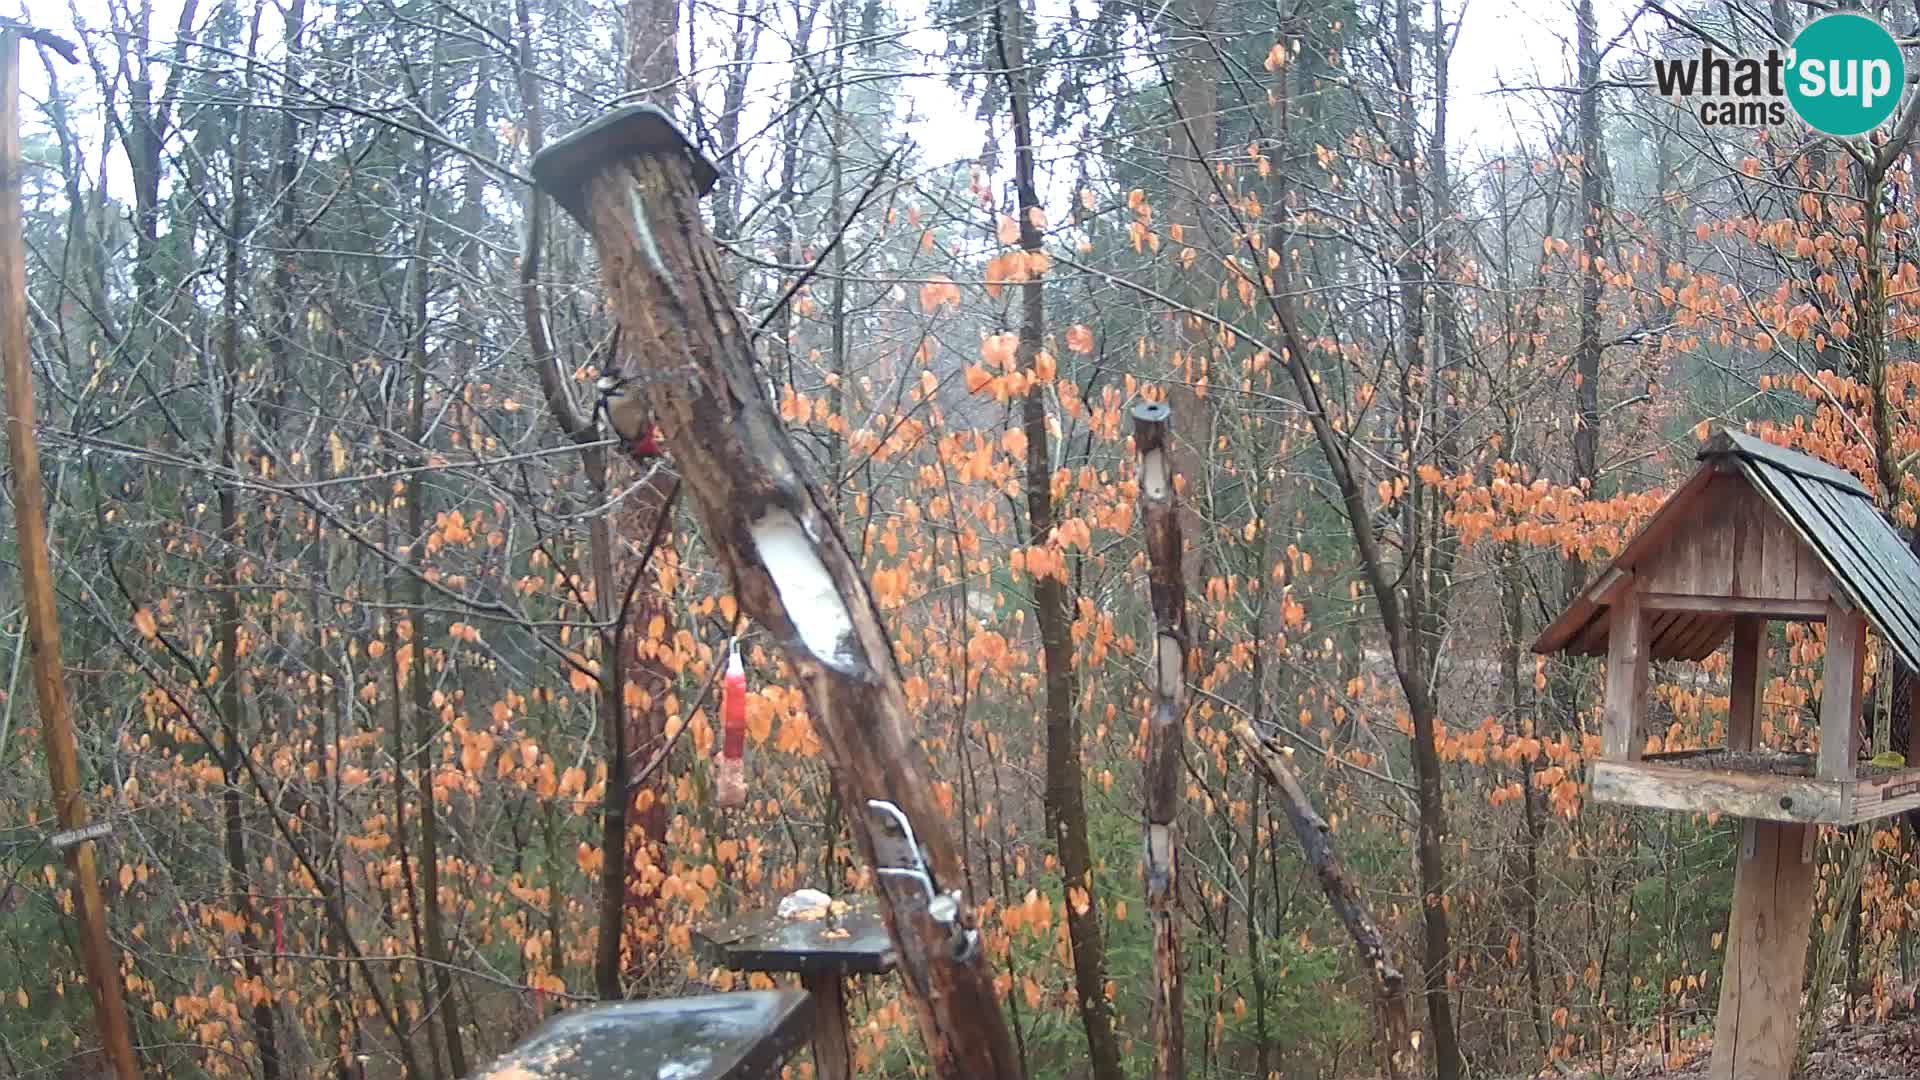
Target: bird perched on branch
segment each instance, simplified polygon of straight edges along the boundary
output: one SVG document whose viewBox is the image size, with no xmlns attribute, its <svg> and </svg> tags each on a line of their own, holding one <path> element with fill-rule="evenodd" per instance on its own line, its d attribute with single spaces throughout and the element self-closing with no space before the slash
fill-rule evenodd
<svg viewBox="0 0 1920 1080">
<path fill-rule="evenodd" d="M 651 409 L 638 380 L 609 373 L 598 380 L 596 386 L 600 396 L 596 405 L 596 412 L 603 414 L 607 425 L 620 440 L 627 453 L 638 462 L 645 462 L 659 455 L 659 430 L 652 418 Z"/>
</svg>

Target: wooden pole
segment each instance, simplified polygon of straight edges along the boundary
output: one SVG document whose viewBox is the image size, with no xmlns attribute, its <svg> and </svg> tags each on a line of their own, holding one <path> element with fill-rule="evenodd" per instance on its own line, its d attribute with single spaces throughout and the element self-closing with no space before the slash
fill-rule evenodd
<svg viewBox="0 0 1920 1080">
<path fill-rule="evenodd" d="M 1826 624 L 1826 653 L 1824 661 L 1820 713 L 1821 736 L 1815 775 L 1822 780 L 1855 780 L 1861 740 L 1860 719 L 1861 692 L 1867 648 L 1865 616 L 1851 607 L 1830 596 Z"/>
<path fill-rule="evenodd" d="M 1713 1053 L 1709 1071 L 1710 1080 L 1788 1080 L 1793 1062 L 1814 899 L 1815 869 L 1810 850 L 1819 825 L 1744 819 L 1742 825 Z"/>
<path fill-rule="evenodd" d="M 813 996 L 815 1008 L 812 1041 L 816 1080 L 853 1080 L 851 1043 L 843 977 L 838 970 L 825 970 L 802 974 L 802 984 Z"/>
<path fill-rule="evenodd" d="M 698 204 L 717 176 L 660 109 L 642 105 L 616 110 L 547 147 L 532 163 L 535 181 L 588 230 L 599 256 L 603 282 L 621 333 L 622 376 L 647 395 L 710 547 L 726 571 L 742 612 L 769 631 L 800 682 L 851 819 L 854 838 L 874 875 L 874 885 L 935 1074 L 947 1080 L 1018 1080 L 1024 1073 L 981 950 L 975 913 L 960 887 L 965 880 L 945 813 L 924 768 L 891 642 L 863 574 L 807 458 L 795 448 L 756 369 L 750 324 L 736 306 Z"/>
<path fill-rule="evenodd" d="M 1644 748 L 1649 672 L 1648 620 L 1640 604 L 1639 582 L 1633 581 L 1612 605 L 1603 720 L 1603 755 L 1608 760 L 1640 760 Z"/>
<path fill-rule="evenodd" d="M 77 749 L 63 679 L 63 664 L 48 545 L 43 486 L 35 430 L 35 414 L 27 326 L 22 197 L 23 189 L 19 104 L 19 41 L 29 34 L 16 25 L 0 25 L 0 266 L 4 266 L 4 295 L 0 297 L 0 342 L 7 413 L 9 454 L 15 485 L 16 536 L 33 676 L 57 821 L 68 834 L 89 825 L 89 812 L 81 794 Z M 92 839 L 66 844 L 64 856 L 74 881 L 81 950 L 104 1052 L 121 1080 L 140 1076 L 121 991 L 117 953 L 109 940 Z"/>
<path fill-rule="evenodd" d="M 1168 435 L 1170 408 L 1161 402 L 1137 404 L 1132 411 L 1142 519 L 1150 568 L 1150 593 L 1155 629 L 1152 681 L 1154 701 L 1149 718 L 1143 778 L 1146 894 L 1154 944 L 1151 1025 L 1154 1054 L 1151 1076 L 1157 1080 L 1181 1080 L 1184 1076 L 1183 976 L 1179 936 L 1177 833 L 1175 822 L 1180 803 L 1187 672 L 1190 654 L 1185 583 L 1182 566 L 1183 546 Z"/>
<path fill-rule="evenodd" d="M 1735 615 L 1731 655 L 1731 680 L 1729 714 L 1726 737 L 1727 749 L 1737 751 L 1748 751 L 1754 749 L 1760 730 L 1760 710 L 1767 678 L 1765 641 L 1768 622 L 1763 616 Z"/>
</svg>

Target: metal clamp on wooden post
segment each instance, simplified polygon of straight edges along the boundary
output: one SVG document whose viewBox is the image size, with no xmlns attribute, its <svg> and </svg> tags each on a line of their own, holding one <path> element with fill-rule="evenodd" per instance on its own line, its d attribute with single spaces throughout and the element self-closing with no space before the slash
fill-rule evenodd
<svg viewBox="0 0 1920 1080">
<path fill-rule="evenodd" d="M 963 925 L 959 917 L 962 896 L 959 890 L 941 891 L 932 876 L 923 852 L 914 835 L 911 823 L 895 803 L 871 798 L 866 804 L 874 820 L 872 838 L 875 850 L 876 873 L 884 879 L 905 880 L 921 886 L 925 897 L 924 908 L 930 918 L 949 932 L 954 961 L 964 963 L 972 959 L 978 947 L 979 935 L 977 929 Z"/>
</svg>

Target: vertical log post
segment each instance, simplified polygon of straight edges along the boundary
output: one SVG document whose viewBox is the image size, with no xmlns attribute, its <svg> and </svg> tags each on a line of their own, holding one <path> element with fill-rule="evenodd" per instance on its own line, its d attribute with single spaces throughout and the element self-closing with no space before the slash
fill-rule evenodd
<svg viewBox="0 0 1920 1080">
<path fill-rule="evenodd" d="M 1183 978 L 1178 927 L 1178 834 L 1174 825 L 1179 806 L 1187 671 L 1190 653 L 1185 586 L 1182 567 L 1183 544 L 1168 437 L 1170 410 L 1165 403 L 1143 402 L 1132 409 L 1141 513 L 1150 568 L 1150 594 L 1155 628 L 1152 679 L 1154 699 L 1148 722 L 1143 784 L 1145 821 L 1144 844 L 1146 891 L 1154 945 L 1151 1026 L 1154 1054 L 1151 1076 L 1158 1080 L 1181 1080 L 1184 1076 Z"/>
<path fill-rule="evenodd" d="M 1738 856 L 1710 1075 L 1710 1080 L 1788 1080 L 1794 1055 L 1814 900 L 1815 865 L 1810 856 L 1818 825 L 1744 819 Z"/>
<path fill-rule="evenodd" d="M 1711 1080 L 1786 1080 L 1792 1072 L 1801 1009 L 1801 994 L 1814 905 L 1815 869 L 1812 847 L 1820 826 L 1749 819 L 1742 821 L 1710 1075 Z M 1842 726 L 1835 744 L 1850 753 L 1860 671 L 1851 642 L 1864 638 L 1864 622 L 1858 614 L 1830 606 L 1822 718 L 1822 743 L 1817 775 L 1831 780 L 1828 742 L 1834 717 Z M 1765 620 L 1757 616 L 1738 616 L 1734 623 L 1727 745 L 1730 750 L 1751 750 L 1759 744 L 1761 696 L 1766 682 Z M 1844 775 L 1851 776 L 1853 765 L 1848 757 Z"/>
<path fill-rule="evenodd" d="M 1637 760 L 1642 756 L 1648 688 L 1650 655 L 1647 619 L 1640 603 L 1639 583 L 1633 580 L 1613 604 L 1609 630 L 1609 645 L 1603 720 L 1603 755 L 1610 760 Z"/>
<path fill-rule="evenodd" d="M 852 1053 L 843 976 L 838 970 L 816 970 L 802 974 L 802 984 L 812 995 L 814 1002 L 814 1024 L 812 1044 L 816 1080 L 853 1080 Z"/>
<path fill-rule="evenodd" d="M 89 826 L 89 813 L 81 791 L 77 749 L 64 681 L 60 631 L 51 571 L 43 484 L 35 430 L 35 409 L 28 341 L 22 204 L 23 182 L 19 123 L 19 43 L 22 35 L 48 42 L 73 62 L 72 45 L 14 24 L 0 24 L 0 260 L 5 282 L 0 288 L 0 332 L 10 461 L 15 487 L 15 510 L 19 568 L 32 660 L 32 675 L 56 816 L 62 830 L 70 834 Z M 61 845 L 74 885 L 81 954 L 103 1051 L 117 1076 L 124 1080 L 140 1076 L 123 1001 L 117 952 L 108 937 L 103 896 L 98 881 L 94 840 L 82 838 Z"/>
<path fill-rule="evenodd" d="M 536 182 L 588 230 L 597 250 L 609 304 L 622 332 L 622 361 L 636 366 L 617 373 L 644 385 L 708 543 L 726 571 L 742 610 L 771 633 L 801 683 L 845 804 L 875 811 L 852 816 L 853 836 L 867 863 L 877 869 L 921 865 L 905 872 L 875 873 L 875 887 L 934 1071 L 943 1078 L 1020 1078 L 1023 1072 L 978 943 L 976 915 L 963 893 L 960 859 L 911 732 L 894 651 L 861 571 L 805 460 L 794 448 L 755 367 L 750 325 L 734 305 L 698 203 L 718 175 L 662 111 L 644 104 L 615 110 L 544 149 L 531 165 Z M 912 833 L 887 825 L 896 807 Z"/>
<path fill-rule="evenodd" d="M 1826 641 L 1820 711 L 1821 736 L 1815 775 L 1820 780 L 1855 780 L 1860 746 L 1861 686 L 1866 655 L 1866 621 L 1862 613 L 1832 596 L 1827 602 Z"/>
<path fill-rule="evenodd" d="M 1767 621 L 1761 615 L 1735 615 L 1731 654 L 1730 699 L 1726 744 L 1731 751 L 1748 751 L 1755 747 L 1760 731 L 1760 707 L 1767 679 L 1765 644 Z"/>
</svg>

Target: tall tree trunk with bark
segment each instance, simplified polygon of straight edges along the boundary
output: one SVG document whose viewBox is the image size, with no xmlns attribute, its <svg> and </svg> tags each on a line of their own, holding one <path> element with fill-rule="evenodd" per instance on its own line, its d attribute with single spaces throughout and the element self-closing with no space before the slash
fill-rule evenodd
<svg viewBox="0 0 1920 1080">
<path fill-rule="evenodd" d="M 1395 7 L 1396 77 L 1399 100 L 1397 141 L 1400 237 L 1404 247 L 1398 259 L 1401 331 L 1399 431 L 1410 490 L 1402 511 L 1406 605 L 1403 630 L 1407 676 L 1421 684 L 1424 707 L 1410 707 L 1419 823 L 1416 855 L 1424 924 L 1422 977 L 1438 1077 L 1455 1080 L 1463 1071 L 1449 990 L 1451 955 L 1444 795 L 1437 743 L 1438 711 L 1432 685 L 1441 599 L 1431 589 L 1446 570 L 1434 562 L 1446 556 L 1432 536 L 1424 503 L 1431 496 L 1413 468 L 1427 453 L 1415 440 L 1438 420 L 1428 411 L 1436 374 L 1429 363 L 1426 292 L 1435 272 L 1421 177 L 1414 61 L 1417 55 L 1412 23 L 1415 0 L 1399 0 Z"/>
<path fill-rule="evenodd" d="M 666 642 L 649 640 L 644 630 L 658 621 L 670 636 L 678 619 L 669 598 L 648 580 L 635 581 L 630 600 L 616 595 L 618 583 L 643 571 L 631 548 L 617 545 L 614 536 L 651 537 L 660 552 L 674 553 L 677 539 L 671 528 L 673 478 L 667 469 L 642 465 L 645 471 L 617 520 L 606 522 L 607 534 L 596 541 L 612 552 L 601 609 L 603 626 L 611 627 L 608 646 L 617 651 L 630 639 L 632 651 L 608 665 L 616 682 L 602 686 L 602 705 L 627 728 L 616 749 L 614 735 L 608 734 L 609 770 L 618 772 L 623 803 L 618 819 L 623 829 L 636 820 L 641 829 L 634 841 L 644 846 L 650 860 L 664 860 L 669 820 L 665 779 L 650 780 L 652 795 L 646 799 L 628 781 L 633 761 L 649 761 L 666 746 L 667 700 L 676 674 L 658 651 Z M 633 11 L 647 10 L 646 21 L 637 24 L 633 55 L 649 59 L 630 68 L 628 89 L 672 114 L 681 75 L 674 34 L 681 18 L 680 0 L 631 0 Z M 634 853 L 624 840 L 614 848 L 612 794 L 615 790 L 610 782 L 603 842 L 608 845 L 603 868 L 602 932 L 624 928 L 624 915 L 617 919 L 610 894 L 617 887 L 624 898 L 630 892 L 629 875 L 635 876 Z M 641 705 L 627 715 L 625 703 L 628 679 L 642 681 Z M 603 968 L 619 968 L 620 952 L 617 944 L 600 946 L 599 962 Z M 635 920 L 657 916 L 653 905 L 626 905 L 623 899 L 622 913 L 630 906 Z M 617 996 L 616 982 L 603 971 L 598 981 L 602 997 Z M 602 475 L 597 502 L 605 503 L 610 477 Z M 635 366 L 616 356 L 609 363 Z"/>
<path fill-rule="evenodd" d="M 1110 1004 L 1106 996 L 1105 943 L 1087 828 L 1072 630 L 1073 613 L 1063 564 L 1050 573 L 1035 573 L 1032 588 L 1043 653 L 1046 748 L 1045 812 L 1062 871 L 1067 928 L 1074 969 L 1078 1009 L 1087 1040 L 1092 1074 L 1098 1080 L 1117 1080 L 1122 1075 Z M 1020 245 L 1036 262 L 1043 252 L 1030 113 L 1031 77 L 1025 61 L 1026 14 L 1019 0 L 1002 0 L 995 12 L 999 62 L 1006 76 L 1015 147 L 1015 178 Z M 1044 381 L 1036 380 L 1022 401 L 1022 422 L 1027 443 L 1025 479 L 1029 545 L 1048 545 L 1055 525 L 1052 449 Z M 1020 370 L 1035 371 L 1045 332 L 1044 281 L 1032 268 L 1021 288 L 1022 312 L 1017 356 Z"/>
<path fill-rule="evenodd" d="M 464 1077 L 468 1070 L 460 1026 L 459 1002 L 453 992 L 440 886 L 440 828 L 435 769 L 439 719 L 428 677 L 427 651 L 431 641 L 426 581 L 416 572 L 408 577 L 409 599 L 398 615 L 406 621 L 412 636 L 401 646 L 408 670 L 406 682 L 412 697 L 413 736 L 402 767 L 410 765 L 419 818 L 419 910 L 413 913 L 422 925 L 427 964 L 431 967 L 429 987 L 423 987 L 430 1015 L 437 1018 L 440 1040 L 444 1042 L 447 1066 L 454 1077 Z M 406 439 L 415 466 L 405 482 L 406 535 L 411 538 L 410 560 L 417 571 L 427 566 L 428 534 L 428 373 L 432 358 L 429 303 L 430 294 L 435 153 L 431 142 L 422 139 L 416 193 L 419 204 L 413 268 L 411 366 Z M 433 60 L 424 94 L 430 111 L 441 98 L 442 80 L 447 78 L 438 29 Z"/>
<path fill-rule="evenodd" d="M 870 589 L 823 492 L 810 478 L 759 374 L 745 317 L 732 302 L 697 200 L 706 187 L 696 162 L 651 112 L 622 111 L 549 147 L 533 165 L 534 175 L 593 235 L 606 288 L 640 376 L 657 388 L 653 400 L 694 507 L 744 614 L 767 628 L 803 689 L 842 798 L 854 808 L 853 831 L 865 860 L 876 872 L 874 886 L 934 1073 L 945 1080 L 1023 1076 L 980 946 L 977 916 L 960 887 L 965 878 L 942 807 L 925 773 L 923 750 L 910 738 L 903 678 Z"/>
<path fill-rule="evenodd" d="M 246 978 L 265 991 L 248 1011 L 264 1080 L 279 1080 L 280 1065 L 271 992 L 262 962 L 241 795 L 243 759 L 247 753 L 242 661 L 241 554 L 248 544 L 239 504 L 238 484 L 229 480 L 219 490 L 221 588 L 217 631 L 221 646 L 219 662 L 224 667 L 219 706 L 222 746 L 224 848 L 231 902 L 241 924 L 241 965 Z M 239 429 L 240 388 L 246 377 L 240 350 L 241 293 L 244 268 L 241 243 L 248 226 L 248 182 L 252 109 L 242 105 L 233 134 L 229 159 L 232 187 L 226 228 L 222 310 L 219 461 L 226 477 L 244 475 Z M 256 5 L 251 20 L 243 95 L 251 92 L 261 5 Z"/>
</svg>

